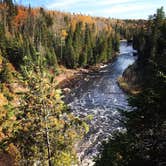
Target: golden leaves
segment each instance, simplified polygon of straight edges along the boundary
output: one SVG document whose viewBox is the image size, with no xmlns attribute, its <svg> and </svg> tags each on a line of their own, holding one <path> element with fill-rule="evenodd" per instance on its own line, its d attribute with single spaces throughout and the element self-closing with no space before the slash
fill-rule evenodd
<svg viewBox="0 0 166 166">
<path fill-rule="evenodd" d="M 13 24 L 17 27 L 18 27 L 23 24 L 26 20 L 28 16 L 28 13 L 26 9 L 22 7 L 19 7 L 18 9 L 18 13 L 15 17 L 13 21 Z"/>
<path fill-rule="evenodd" d="M 61 32 L 61 36 L 65 38 L 67 38 L 65 37 L 69 34 L 65 31 L 67 30 L 62 30 Z"/>
<path fill-rule="evenodd" d="M 8 100 L 4 97 L 3 93 L 0 93 L 0 107 L 1 107 L 8 104 Z"/>
</svg>

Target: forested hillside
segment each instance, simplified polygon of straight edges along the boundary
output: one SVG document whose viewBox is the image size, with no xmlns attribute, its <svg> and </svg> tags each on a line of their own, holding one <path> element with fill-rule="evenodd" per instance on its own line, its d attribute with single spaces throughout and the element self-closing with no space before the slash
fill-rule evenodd
<svg viewBox="0 0 166 166">
<path fill-rule="evenodd" d="M 45 67 L 51 66 L 55 68 L 56 64 L 62 64 L 70 68 L 75 68 L 81 66 L 86 66 L 100 62 L 105 62 L 111 59 L 115 53 L 119 48 L 119 34 L 115 33 L 108 21 L 102 20 L 97 21 L 89 16 L 78 15 L 74 15 L 62 13 L 51 11 L 47 11 L 42 8 L 37 9 L 28 8 L 21 6 L 16 6 L 10 1 L 5 2 L 1 4 L 1 49 L 2 54 L 8 58 L 18 70 L 27 64 L 32 68 L 32 63 L 37 64 L 37 58 L 43 58 L 44 64 L 41 64 Z"/>
<path fill-rule="evenodd" d="M 130 98 L 129 103 L 135 109 L 129 113 L 127 110 L 122 112 L 125 118 L 124 124 L 127 129 L 127 132 L 115 134 L 114 137 L 109 140 L 109 142 L 104 144 L 100 154 L 96 160 L 96 165 L 99 166 L 144 166 L 142 165 L 151 166 L 166 166 L 166 111 L 165 113 L 166 105 L 165 99 L 166 97 L 166 40 L 165 41 L 166 33 L 166 19 L 165 14 L 163 8 L 157 9 L 157 13 L 149 17 L 149 20 L 146 26 L 138 31 L 134 36 L 134 47 L 138 50 L 139 56 L 137 62 L 137 71 L 134 73 L 141 73 L 142 81 L 140 84 L 142 90 L 139 94 L 135 96 Z"/>
<path fill-rule="evenodd" d="M 134 29 L 138 26 L 143 26 L 144 20 L 137 21 L 133 20 L 120 20 L 91 17 L 90 16 L 78 15 L 53 11 L 49 11 L 42 8 L 36 8 L 34 9 L 29 6 L 29 8 L 21 6 L 14 5 L 11 1 L 2 1 L 0 6 L 1 8 L 1 13 L 0 17 L 1 21 L 1 50 L 2 54 L 8 58 L 14 65 L 18 69 L 27 64 L 31 67 L 30 63 L 37 63 L 37 57 L 43 58 L 45 66 L 53 66 L 55 67 L 57 63 L 62 64 L 70 68 L 74 68 L 82 66 L 86 66 L 94 64 L 101 62 L 106 62 L 111 59 L 119 49 L 119 38 L 126 38 L 131 39 L 134 32 Z"/>
</svg>

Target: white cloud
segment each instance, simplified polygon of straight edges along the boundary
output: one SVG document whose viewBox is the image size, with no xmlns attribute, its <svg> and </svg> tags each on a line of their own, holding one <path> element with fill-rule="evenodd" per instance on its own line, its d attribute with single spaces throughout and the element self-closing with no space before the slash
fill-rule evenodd
<svg viewBox="0 0 166 166">
<path fill-rule="evenodd" d="M 125 5 L 129 5 L 133 4 L 132 7 L 134 10 L 140 8 L 140 6 L 138 6 L 139 1 L 140 2 L 142 6 L 141 0 L 55 0 L 51 2 L 46 6 L 49 9 L 54 9 L 76 12 L 88 11 L 88 15 L 90 13 L 94 13 L 95 10 L 103 10 L 104 13 L 110 13 L 110 9 L 111 10 L 111 13 L 116 13 L 125 11 L 130 10 L 131 10 L 130 7 L 129 7 Z M 144 3 L 146 3 L 145 1 Z M 108 7 L 109 9 L 107 9 Z M 144 5 L 143 6 L 144 8 Z"/>
<path fill-rule="evenodd" d="M 129 18 L 138 16 L 137 18 L 140 17 L 144 18 L 148 16 L 149 14 L 153 14 L 157 7 L 163 6 L 164 5 L 160 5 L 164 2 L 161 0 L 156 1 L 152 0 L 147 1 L 141 0 L 51 0 L 47 0 L 50 2 L 46 7 L 49 9 L 54 9 L 71 12 L 77 13 L 90 14 L 94 16 L 114 17 L 116 17 L 125 18 L 129 16 Z"/>
<path fill-rule="evenodd" d="M 124 13 L 128 12 L 126 13 L 132 12 L 136 12 L 140 11 L 140 12 L 144 10 L 148 10 L 155 7 L 156 6 L 152 4 L 148 6 L 145 6 L 141 4 L 141 5 L 130 4 L 128 5 L 123 5 L 125 6 L 118 5 L 102 11 L 103 13 L 108 14 L 113 14 Z"/>
<path fill-rule="evenodd" d="M 103 1 L 98 1 L 96 2 L 100 5 L 116 5 L 125 3 L 129 3 L 130 1 L 130 3 L 136 0 L 101 0 Z"/>
<path fill-rule="evenodd" d="M 113 7 L 107 6 L 106 8 L 102 9 L 97 9 L 90 11 L 92 12 L 94 16 L 102 16 L 106 17 L 123 18 L 141 18 L 148 18 L 149 15 L 154 13 L 156 9 L 156 5 L 154 4 L 145 5 L 141 4 L 135 4 L 131 3 L 131 4 L 120 5 L 112 6 Z"/>
<path fill-rule="evenodd" d="M 64 8 L 62 9 L 66 8 L 64 9 L 71 7 L 73 5 L 78 5 L 76 6 L 81 5 L 85 6 L 88 5 L 102 6 L 111 5 L 115 5 L 125 3 L 131 2 L 136 0 L 66 0 L 68 1 L 64 0 L 56 0 L 58 1 L 53 1 L 47 5 L 47 8 Z"/>
<path fill-rule="evenodd" d="M 66 9 L 72 5 L 74 5 L 81 2 L 81 0 L 66 0 L 68 1 L 62 0 L 57 0 L 59 1 L 52 2 L 46 6 L 48 7 L 47 8 L 51 9 L 50 8 L 52 9 L 55 8 L 61 8 Z"/>
</svg>

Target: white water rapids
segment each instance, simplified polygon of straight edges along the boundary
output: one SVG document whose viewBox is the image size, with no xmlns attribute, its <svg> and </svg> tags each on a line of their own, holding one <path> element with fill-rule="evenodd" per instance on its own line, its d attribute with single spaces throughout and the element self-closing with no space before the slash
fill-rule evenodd
<svg viewBox="0 0 166 166">
<path fill-rule="evenodd" d="M 93 165 L 93 157 L 97 154 L 102 142 L 110 137 L 112 133 L 118 130 L 122 130 L 124 128 L 120 122 L 121 116 L 117 109 L 129 110 L 131 109 L 128 105 L 127 96 L 119 87 L 117 83 L 117 78 L 122 75 L 124 71 L 129 65 L 133 64 L 136 59 L 133 55 L 133 49 L 131 45 L 127 45 L 127 42 L 122 41 L 120 45 L 120 54 L 113 63 L 107 65 L 102 67 L 100 71 L 92 74 L 89 74 L 80 86 L 75 88 L 72 92 L 67 98 L 68 102 L 67 102 L 71 109 L 73 114 L 81 118 L 87 117 L 88 115 L 92 115 L 93 119 L 89 121 L 90 130 L 81 142 L 77 146 L 77 152 L 80 162 L 79 166 L 89 166 Z"/>
</svg>

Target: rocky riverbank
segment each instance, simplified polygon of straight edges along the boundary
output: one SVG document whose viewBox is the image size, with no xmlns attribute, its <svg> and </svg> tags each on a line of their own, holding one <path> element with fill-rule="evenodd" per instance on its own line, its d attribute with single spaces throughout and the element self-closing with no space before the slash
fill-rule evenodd
<svg viewBox="0 0 166 166">
<path fill-rule="evenodd" d="M 107 66 L 107 64 L 106 64 L 101 63 L 91 67 L 86 69 L 85 68 L 71 69 L 67 69 L 63 67 L 60 67 L 60 74 L 56 76 L 55 81 L 56 79 L 57 84 L 57 88 L 63 89 L 62 90 L 63 94 L 67 94 L 70 93 L 73 88 L 75 88 L 79 87 L 81 82 L 84 81 L 88 81 L 87 75 L 93 75 L 93 73 L 97 73 L 103 68 Z M 111 63 L 110 61 L 109 63 Z"/>
<path fill-rule="evenodd" d="M 140 82 L 142 82 L 141 79 L 141 71 L 139 70 L 137 62 L 133 63 L 135 64 L 129 66 L 124 72 L 122 76 L 120 76 L 117 80 L 119 86 L 127 93 L 132 95 L 136 95 L 140 93 L 141 91 L 141 86 Z"/>
</svg>

